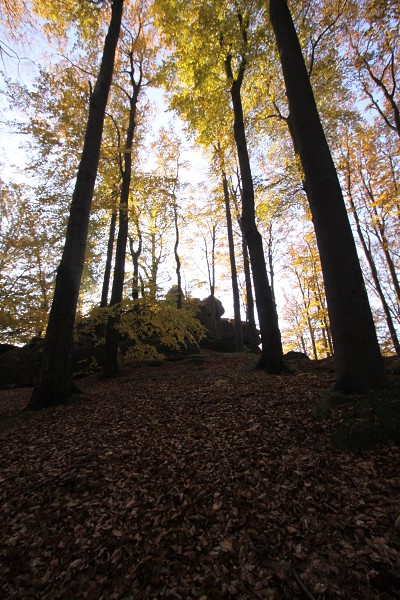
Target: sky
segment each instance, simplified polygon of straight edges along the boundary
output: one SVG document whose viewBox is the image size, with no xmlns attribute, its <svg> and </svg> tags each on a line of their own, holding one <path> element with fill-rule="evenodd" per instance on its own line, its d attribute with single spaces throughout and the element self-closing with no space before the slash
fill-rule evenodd
<svg viewBox="0 0 400 600">
<path fill-rule="evenodd" d="M 19 134 L 6 123 L 13 120 L 20 121 L 24 119 L 24 115 L 10 107 L 4 94 L 5 84 L 3 77 L 0 77 L 0 162 L 2 170 L 2 178 L 7 182 L 23 183 L 27 182 L 32 183 L 24 173 L 29 151 L 26 136 Z M 189 165 L 182 170 L 182 182 L 189 182 L 194 189 L 203 182 L 209 180 L 208 162 L 202 153 L 194 148 L 193 142 L 187 141 L 184 135 L 182 122 L 168 110 L 164 95 L 160 89 L 148 88 L 145 95 L 156 105 L 155 117 L 152 122 L 152 131 L 151 135 L 155 135 L 160 127 L 166 127 L 173 118 L 174 128 L 182 137 L 185 149 L 182 157 Z M 13 46 L 1 55 L 0 69 L 6 77 L 30 87 L 39 71 L 39 66 L 53 55 L 56 61 L 57 57 L 47 45 L 44 39 L 39 37 L 34 45 L 25 47 L 12 42 Z M 184 264 L 182 275 L 186 286 L 190 289 L 193 296 L 203 298 L 210 294 L 207 285 L 193 287 L 193 281 L 206 280 L 206 269 L 201 249 L 195 254 L 189 249 L 184 247 L 181 242 L 180 250 Z M 227 311 L 224 316 L 233 317 L 233 305 L 231 294 L 221 289 L 217 293 Z M 169 272 L 174 276 L 173 248 L 171 251 Z M 226 288 L 226 282 L 222 282 L 218 276 L 219 267 L 217 273 L 217 283 Z M 172 280 L 165 285 L 165 292 L 176 282 Z M 0 26 L 0 41 L 6 38 Z M 191 232 L 186 231 L 182 238 L 192 236 Z M 149 169 L 153 165 L 150 156 L 149 163 Z M 3 41 L 3 48 L 7 48 Z"/>
</svg>

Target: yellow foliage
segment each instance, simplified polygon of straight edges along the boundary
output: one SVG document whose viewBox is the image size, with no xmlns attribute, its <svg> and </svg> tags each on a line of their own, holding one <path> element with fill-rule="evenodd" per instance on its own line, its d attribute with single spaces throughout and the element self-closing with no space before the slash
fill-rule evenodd
<svg viewBox="0 0 400 600">
<path fill-rule="evenodd" d="M 176 306 L 166 301 L 157 301 L 146 297 L 136 300 L 125 300 L 122 305 L 106 308 L 97 307 L 92 310 L 88 319 L 85 319 L 83 326 L 84 330 L 97 336 L 100 343 L 104 342 L 104 337 L 99 336 L 99 331 L 104 330 L 109 314 L 117 314 L 121 310 L 119 329 L 120 335 L 131 340 L 132 346 L 128 351 L 129 356 L 140 360 L 157 359 L 164 357 L 155 348 L 161 346 L 176 350 L 182 349 L 192 344 L 197 345 L 205 335 L 205 329 L 195 316 L 194 309 L 190 306 L 185 306 L 178 310 Z"/>
</svg>

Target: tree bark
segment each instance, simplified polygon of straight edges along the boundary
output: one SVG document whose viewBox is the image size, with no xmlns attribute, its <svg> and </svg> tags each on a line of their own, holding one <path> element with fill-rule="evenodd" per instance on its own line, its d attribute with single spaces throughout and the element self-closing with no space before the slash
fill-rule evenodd
<svg viewBox="0 0 400 600">
<path fill-rule="evenodd" d="M 211 332 L 213 336 L 214 343 L 219 338 L 216 320 L 215 288 L 215 258 L 216 236 L 216 226 L 212 225 L 212 232 L 211 258 L 210 258 L 207 245 L 207 241 L 205 238 L 205 251 L 208 275 L 210 294 L 209 298 L 210 300 Z"/>
<path fill-rule="evenodd" d="M 120 197 L 119 223 L 111 298 L 109 307 L 114 307 L 114 311 L 109 315 L 106 329 L 105 352 L 105 359 L 103 369 L 103 375 L 107 377 L 117 376 L 119 372 L 118 359 L 118 346 L 119 340 L 118 327 L 120 320 L 120 305 L 122 301 L 125 275 L 126 248 L 128 237 L 128 225 L 129 221 L 128 214 L 129 195 L 132 169 L 132 148 L 134 135 L 136 127 L 136 111 L 139 93 L 141 88 L 142 73 L 140 69 L 139 81 L 135 82 L 134 75 L 133 55 L 131 51 L 129 55 L 130 63 L 130 69 L 129 73 L 132 87 L 132 94 L 129 107 L 129 119 L 124 151 L 121 192 Z"/>
<path fill-rule="evenodd" d="M 114 67 L 115 54 L 119 36 L 122 18 L 123 0 L 113 0 L 111 19 L 105 42 L 102 59 L 97 80 L 91 96 L 83 150 L 79 166 L 70 212 L 62 258 L 57 273 L 55 290 L 45 339 L 41 369 L 28 405 L 28 409 L 39 409 L 65 402 L 75 390 L 71 370 L 71 360 L 74 326 L 80 285 L 84 262 L 91 206 L 99 160 L 105 113 Z"/>
<path fill-rule="evenodd" d="M 258 355 L 260 352 L 259 345 L 260 341 L 256 326 L 252 285 L 252 281 L 250 267 L 247 244 L 243 236 L 242 243 L 243 260 L 246 292 L 246 306 L 248 330 L 250 341 L 250 351 Z"/>
<path fill-rule="evenodd" d="M 111 275 L 112 261 L 113 252 L 115 235 L 117 215 L 116 211 L 113 211 L 111 217 L 109 233 L 109 237 L 107 249 L 107 254 L 103 282 L 101 298 L 100 307 L 107 307 L 108 303 L 108 298 L 110 279 Z"/>
<path fill-rule="evenodd" d="M 369 266 L 374 284 L 375 289 L 380 299 L 385 316 L 386 321 L 395 351 L 398 356 L 400 355 L 400 346 L 399 341 L 392 317 L 392 315 L 382 287 L 380 281 L 374 258 L 365 238 L 362 229 L 358 213 L 354 201 L 352 191 L 349 161 L 346 159 L 347 194 L 349 199 L 351 210 L 354 218 L 359 239 Z"/>
<path fill-rule="evenodd" d="M 182 282 L 181 271 L 181 262 L 178 250 L 180 238 L 179 237 L 178 209 L 175 191 L 173 193 L 173 208 L 174 218 L 175 234 L 174 253 L 176 266 L 177 284 L 177 296 L 176 300 L 177 304 L 177 309 L 179 310 L 182 308 L 183 298 Z"/>
<path fill-rule="evenodd" d="M 230 205 L 230 196 L 227 178 L 222 164 L 221 169 L 225 206 L 229 252 L 231 274 L 234 316 L 235 348 L 237 352 L 244 352 L 243 333 L 240 306 L 240 298 L 237 273 L 234 244 L 233 234 L 232 219 Z M 222 157 L 220 157 L 220 161 L 222 162 Z"/>
<path fill-rule="evenodd" d="M 335 353 L 336 375 L 336 388 L 346 392 L 359 392 L 371 387 L 378 388 L 386 385 L 386 378 L 368 298 L 346 209 L 336 171 L 321 123 L 298 39 L 286 0 L 270 0 L 270 16 L 281 60 L 295 141 L 298 148 L 304 173 L 308 199 L 310 204 L 321 260 Z"/>
<path fill-rule="evenodd" d="M 225 62 L 227 78 L 231 86 L 230 90 L 234 114 L 234 136 L 237 150 L 242 186 L 242 226 L 249 252 L 253 276 L 256 304 L 258 314 L 262 347 L 262 353 L 259 361 L 258 368 L 263 369 L 270 373 L 279 373 L 287 370 L 283 362 L 283 352 L 276 308 L 269 283 L 263 246 L 262 239 L 256 225 L 255 214 L 254 189 L 246 138 L 241 97 L 241 88 L 246 62 L 244 57 L 237 77 L 233 78 L 231 63 L 232 58 L 229 54 Z"/>
<path fill-rule="evenodd" d="M 245 280 L 246 306 L 246 332 L 250 340 L 250 351 L 256 354 L 260 354 L 260 350 L 259 345 L 260 341 L 256 325 L 255 319 L 254 300 L 252 286 L 252 280 L 248 250 L 242 226 L 242 221 L 238 204 L 236 191 L 231 187 L 231 196 L 234 202 L 236 218 L 240 229 L 242 242 L 243 267 Z M 239 188 L 240 186 L 239 174 L 237 173 Z"/>
<path fill-rule="evenodd" d="M 142 248 L 142 237 L 138 221 L 136 221 L 136 226 L 138 237 L 138 246 L 136 251 L 134 250 L 133 245 L 133 238 L 129 235 L 129 245 L 133 266 L 134 272 L 133 270 L 132 293 L 132 299 L 136 301 L 139 297 L 139 258 L 141 254 Z"/>
</svg>

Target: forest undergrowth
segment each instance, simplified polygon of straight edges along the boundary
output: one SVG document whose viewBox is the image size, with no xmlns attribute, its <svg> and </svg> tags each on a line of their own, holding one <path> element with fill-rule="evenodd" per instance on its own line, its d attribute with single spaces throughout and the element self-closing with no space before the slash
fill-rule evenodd
<svg viewBox="0 0 400 600">
<path fill-rule="evenodd" d="M 0 524 L 0 598 L 5 599 L 194 599 L 382 599 L 400 598 L 400 452 L 395 438 L 365 450 L 338 447 L 338 431 L 345 426 L 350 434 L 369 410 L 371 423 L 380 420 L 373 407 L 360 411 L 354 402 L 325 402 L 334 379 L 331 361 L 298 361 L 295 375 L 271 376 L 255 370 L 256 356 L 216 354 L 209 351 L 201 358 L 165 363 L 158 366 L 125 364 L 118 379 L 102 380 L 95 374 L 79 381 L 82 393 L 66 405 L 40 412 L 23 412 L 31 390 L 0 390 Z M 392 407 L 400 400 L 393 392 L 388 401 Z"/>
</svg>

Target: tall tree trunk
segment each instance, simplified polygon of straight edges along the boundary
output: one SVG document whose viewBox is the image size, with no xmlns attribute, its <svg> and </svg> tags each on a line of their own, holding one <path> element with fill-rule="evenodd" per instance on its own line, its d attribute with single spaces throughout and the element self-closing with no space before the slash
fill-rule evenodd
<svg viewBox="0 0 400 600">
<path fill-rule="evenodd" d="M 243 231 L 240 210 L 237 198 L 237 193 L 235 189 L 231 187 L 231 197 L 234 203 L 236 218 L 241 232 L 242 244 L 243 266 L 245 281 L 246 307 L 246 332 L 250 340 L 250 351 L 258 355 L 260 352 L 259 345 L 260 341 L 256 326 L 255 315 L 255 311 L 250 264 L 248 249 Z M 241 188 L 240 183 L 240 178 L 239 173 L 237 173 L 239 190 Z"/>
<path fill-rule="evenodd" d="M 228 240 L 231 275 L 234 313 L 235 346 L 236 352 L 244 352 L 243 333 L 240 306 L 240 298 L 237 273 L 234 244 L 233 234 L 232 219 L 230 205 L 230 196 L 227 178 L 223 166 L 222 157 L 220 156 L 222 180 L 223 187 L 227 228 L 227 234 Z"/>
<path fill-rule="evenodd" d="M 134 72 L 133 55 L 132 50 L 129 54 L 130 64 L 130 69 L 129 73 L 132 87 L 132 96 L 130 97 L 129 120 L 124 150 L 119 216 L 119 225 L 115 259 L 113 283 L 110 303 L 110 307 L 114 307 L 114 311 L 109 315 L 106 329 L 105 352 L 105 359 L 102 373 L 106 377 L 113 377 L 119 373 L 118 358 L 118 344 L 119 340 L 118 327 L 120 320 L 120 305 L 122 301 L 125 275 L 126 248 L 128 237 L 128 225 L 129 221 L 128 214 L 129 195 L 132 169 L 132 148 L 134 135 L 136 127 L 136 109 L 141 86 L 142 74 L 140 69 L 138 83 L 134 79 Z"/>
<path fill-rule="evenodd" d="M 327 347 L 327 356 L 333 356 L 334 352 L 333 347 L 331 336 L 329 320 L 327 319 L 326 310 L 326 300 L 323 288 L 322 290 L 317 280 L 316 289 L 318 301 L 318 311 L 319 319 L 323 333 L 324 339 L 326 343 L 324 342 L 325 347 Z"/>
<path fill-rule="evenodd" d="M 161 259 L 161 248 L 157 255 L 157 240 L 156 235 L 153 230 L 150 234 L 150 245 L 151 261 L 149 269 L 148 284 L 148 291 L 147 293 L 149 298 L 154 301 L 156 300 L 158 291 L 158 272 Z"/>
<path fill-rule="evenodd" d="M 267 245 L 267 251 L 268 263 L 270 279 L 270 284 L 272 296 L 274 303 L 276 303 L 275 292 L 275 274 L 273 256 L 273 249 L 272 226 L 272 220 L 269 225 L 269 231 Z"/>
<path fill-rule="evenodd" d="M 216 227 L 214 224 L 212 227 L 212 234 L 211 259 L 209 255 L 206 238 L 205 241 L 205 251 L 210 293 L 209 300 L 210 298 L 211 332 L 213 336 L 214 343 L 219 338 L 216 320 L 215 286 L 215 258 L 216 236 Z"/>
<path fill-rule="evenodd" d="M 108 298 L 110 279 L 111 275 L 112 261 L 113 252 L 115 235 L 117 215 L 116 211 L 113 211 L 111 217 L 107 250 L 106 262 L 103 281 L 102 291 L 101 298 L 100 307 L 107 307 L 108 303 Z"/>
<path fill-rule="evenodd" d="M 377 209 L 377 200 L 372 189 L 365 176 L 362 170 L 360 169 L 360 175 L 365 189 L 370 200 L 370 207 L 366 203 L 368 211 L 373 214 L 371 216 L 372 226 L 374 233 L 379 242 L 386 261 L 395 291 L 398 305 L 400 309 L 400 284 L 397 276 L 396 267 L 394 263 L 389 249 L 390 245 L 386 233 L 386 225 L 384 220 L 379 213 Z"/>
<path fill-rule="evenodd" d="M 270 373 L 278 373 L 287 370 L 283 362 L 283 352 L 276 308 L 269 283 L 263 247 L 262 238 L 256 226 L 253 180 L 251 170 L 244 124 L 241 90 L 246 63 L 244 56 L 236 80 L 232 72 L 232 56 L 228 55 L 225 61 L 226 74 L 229 82 L 234 115 L 234 136 L 237 150 L 242 186 L 242 225 L 249 252 L 254 284 L 256 303 L 259 320 L 262 348 L 262 352 L 258 367 Z"/>
<path fill-rule="evenodd" d="M 142 237 L 138 222 L 136 222 L 136 226 L 138 235 L 138 247 L 136 251 L 134 250 L 133 245 L 133 238 L 129 235 L 129 245 L 133 266 L 132 296 L 133 301 L 139 299 L 139 259 L 142 249 Z"/>
<path fill-rule="evenodd" d="M 313 326 L 310 311 L 310 290 L 307 285 L 307 294 L 305 287 L 302 282 L 300 275 L 296 269 L 294 270 L 298 283 L 302 298 L 303 306 L 310 338 L 314 359 L 318 360 L 317 348 L 316 347 L 314 327 Z"/>
<path fill-rule="evenodd" d="M 335 352 L 336 376 L 336 388 L 348 392 L 364 390 L 370 387 L 380 388 L 386 384 L 386 378 L 368 298 L 354 241 L 336 171 L 321 123 L 298 39 L 286 0 L 270 0 L 270 17 L 278 45 L 289 105 L 291 121 L 305 176 L 305 181 L 320 254 Z"/>
<path fill-rule="evenodd" d="M 111 19 L 105 42 L 102 59 L 97 80 L 91 96 L 84 145 L 72 200 L 63 253 L 60 265 L 57 272 L 55 291 L 45 339 L 41 369 L 28 405 L 28 409 L 38 409 L 62 403 L 75 391 L 71 370 L 71 360 L 74 326 L 80 285 L 84 262 L 90 213 L 94 188 L 98 167 L 106 105 L 113 75 L 115 54 L 119 36 L 122 18 L 123 0 L 113 0 Z"/>
<path fill-rule="evenodd" d="M 322 338 L 323 346 L 324 346 L 325 356 L 328 357 L 331 355 L 330 350 L 328 344 L 328 338 L 325 325 L 325 321 L 323 317 L 323 312 L 320 305 L 318 305 L 317 308 L 318 319 L 320 326 Z"/>
<path fill-rule="evenodd" d="M 103 367 L 103 375 L 106 377 L 112 377 L 117 375 L 119 371 L 118 362 L 118 343 L 119 341 L 118 326 L 120 319 L 120 304 L 122 301 L 125 271 L 126 246 L 128 235 L 128 223 L 127 206 L 121 203 L 119 214 L 119 224 L 115 260 L 113 282 L 110 304 L 110 307 L 114 307 L 113 312 L 108 316 L 106 329 L 105 352 L 105 359 Z M 121 198 L 129 195 L 129 186 L 127 194 L 123 181 L 122 187 Z"/>
<path fill-rule="evenodd" d="M 374 258 L 365 238 L 362 229 L 358 213 L 353 198 L 350 172 L 350 165 L 348 160 L 346 158 L 346 165 L 347 193 L 352 213 L 354 218 L 359 239 L 369 266 L 374 284 L 375 289 L 380 299 L 389 331 L 396 354 L 400 356 L 400 345 L 395 326 L 394 325 L 390 308 L 381 285 L 377 269 Z"/>
<path fill-rule="evenodd" d="M 246 307 L 248 331 L 250 342 L 250 351 L 258 355 L 260 352 L 259 345 L 260 341 L 256 326 L 252 285 L 252 281 L 250 267 L 247 244 L 243 235 L 242 246 L 243 258 L 246 292 Z"/>
<path fill-rule="evenodd" d="M 178 212 L 178 208 L 175 194 L 175 190 L 173 193 L 173 210 L 174 216 L 175 234 L 174 253 L 176 266 L 177 284 L 177 297 L 176 299 L 177 303 L 177 307 L 179 310 L 182 308 L 183 296 L 182 284 L 181 271 L 181 262 L 180 257 L 178 252 L 179 242 L 180 241 L 179 236 Z"/>
</svg>

